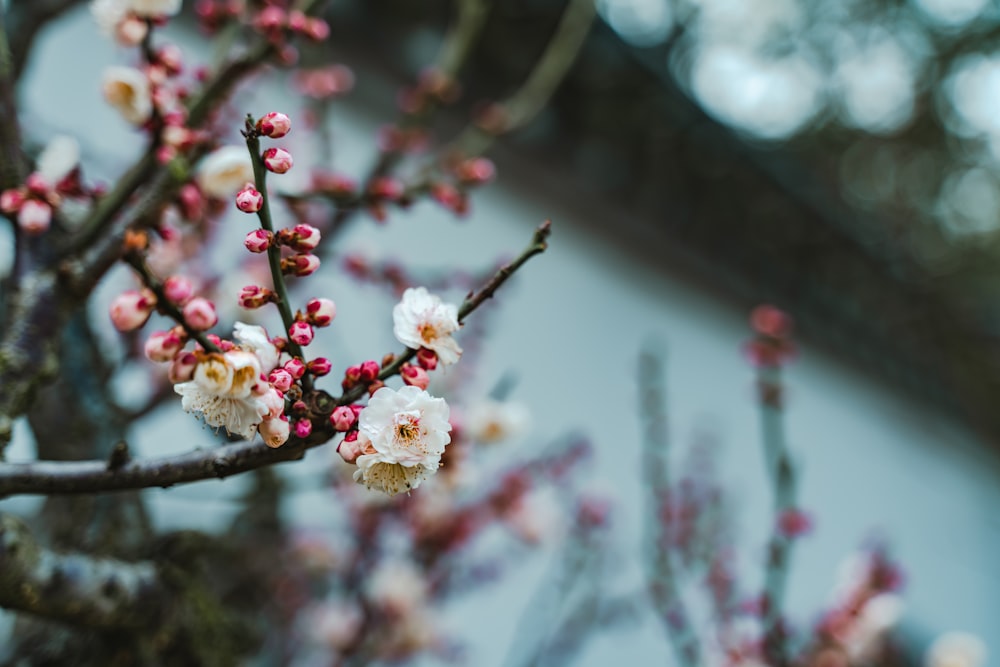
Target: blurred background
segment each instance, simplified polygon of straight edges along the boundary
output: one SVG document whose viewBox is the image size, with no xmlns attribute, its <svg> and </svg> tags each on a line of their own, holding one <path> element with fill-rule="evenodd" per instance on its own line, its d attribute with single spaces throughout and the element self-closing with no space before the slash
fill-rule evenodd
<svg viewBox="0 0 1000 667">
<path fill-rule="evenodd" d="M 740 575 L 747 590 L 760 585 L 771 501 L 761 453 L 753 370 L 742 354 L 752 306 L 771 302 L 793 316 L 801 348 L 787 375 L 787 439 L 798 469 L 800 505 L 814 518 L 814 528 L 796 547 L 789 581 L 788 610 L 803 627 L 811 625 L 830 596 L 841 561 L 874 536 L 885 538 L 906 574 L 900 629 L 917 654 L 944 630 L 975 632 L 1000 656 L 1000 449 L 1000 272 L 1000 5 L 984 0 L 597 0 L 598 16 L 567 77 L 532 123 L 501 139 L 491 151 L 499 181 L 473 195 L 470 215 L 458 221 L 430 202 L 392 213 L 386 226 L 359 219 L 341 236 L 342 251 L 382 262 L 400 258 L 428 272 L 454 266 L 473 273 L 520 249 L 539 220 L 553 219 L 551 250 L 527 266 L 494 307 L 470 393 L 485 397 L 499 382 L 514 378 L 510 398 L 529 407 L 533 428 L 496 461 L 529 455 L 543 442 L 578 433 L 594 443 L 585 484 L 614 499 L 612 592 L 627 596 L 642 589 L 642 513 L 639 351 L 650 344 L 664 353 L 669 433 L 680 458 L 693 443 L 712 441 L 720 478 L 733 500 Z M 372 166 L 377 128 L 394 120 L 397 93 L 433 61 L 453 14 L 453 3 L 443 1 L 333 0 L 327 12 L 333 33 L 312 64 L 345 63 L 355 71 L 354 90 L 329 109 L 323 145 L 303 133 L 288 139 L 299 165 L 331 161 L 358 179 Z M 41 34 L 21 91 L 35 141 L 59 131 L 80 136 L 88 172 L 111 178 L 142 145 L 100 100 L 100 70 L 122 54 L 98 34 L 84 6 L 68 3 L 64 14 Z M 431 127 L 432 141 L 447 141 L 487 102 L 503 98 L 528 76 L 566 8 L 562 0 L 507 0 L 495 3 L 459 77 L 463 95 Z M 546 630 L 519 622 L 551 572 L 555 545 L 526 560 L 516 578 L 464 597 L 445 608 L 445 621 L 467 644 L 466 665 L 506 665 L 507 648 Z M 393 296 L 330 272 L 322 284 L 338 305 L 340 326 L 325 332 L 316 347 L 341 364 L 395 350 L 389 320 Z M 212 529 L 236 514 L 246 478 L 145 492 L 156 527 Z M 591 638 L 572 664 L 673 664 L 659 621 L 638 602 L 635 617 Z M 291 492 L 281 511 L 289 522 L 319 531 L 338 530 L 327 511 L 332 500 L 318 470 L 333 454 L 319 449 L 303 462 L 278 467 Z M 170 401 L 134 430 L 134 447 L 143 454 L 187 450 L 210 434 Z M 283 109 L 292 83 L 278 70 L 240 91 L 235 114 Z M 182 21 L 171 36 L 194 53 L 212 46 Z M 111 277 L 91 316 L 98 323 L 125 274 Z M 22 429 L 10 458 L 33 457 L 28 429 Z M 3 501 L 8 510 L 32 512 L 37 500 Z M 221 233 L 238 247 L 245 228 Z M 124 398 L 132 391 L 126 372 L 118 388 Z M 115 334 L 101 321 L 109 348 Z"/>
</svg>

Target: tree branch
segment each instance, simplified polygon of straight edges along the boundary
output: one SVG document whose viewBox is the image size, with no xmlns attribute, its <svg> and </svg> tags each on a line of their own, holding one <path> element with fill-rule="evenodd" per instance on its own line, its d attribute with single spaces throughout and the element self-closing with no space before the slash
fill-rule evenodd
<svg viewBox="0 0 1000 667">
<path fill-rule="evenodd" d="M 160 487 L 214 478 L 222 478 L 281 462 L 302 459 L 306 450 L 326 443 L 336 436 L 327 418 L 334 406 L 352 403 L 364 394 L 365 387 L 357 387 L 335 400 L 322 391 L 312 392 L 314 428 L 307 440 L 292 440 L 281 448 L 273 449 L 260 442 L 243 442 L 210 449 L 198 449 L 182 454 L 152 459 L 133 461 L 113 466 L 104 461 L 55 462 L 51 461 L 0 464 L 0 497 L 22 494 L 72 494 Z M 469 295 L 459 311 L 459 321 L 463 320 L 486 300 L 529 259 L 545 250 L 551 229 L 550 221 L 546 221 L 536 229 L 531 242 L 518 258 L 498 271 L 480 291 Z M 408 350 L 380 374 L 380 380 L 396 374 L 404 361 L 413 357 L 415 350 Z"/>
<path fill-rule="evenodd" d="M 40 547 L 22 522 L 9 515 L 0 515 L 0 606 L 62 620 L 92 628 L 110 628 L 135 627 L 147 624 L 162 607 L 161 597 L 164 593 L 156 566 L 150 562 L 131 563 L 110 558 L 96 558 L 79 554 L 59 554 Z"/>
</svg>

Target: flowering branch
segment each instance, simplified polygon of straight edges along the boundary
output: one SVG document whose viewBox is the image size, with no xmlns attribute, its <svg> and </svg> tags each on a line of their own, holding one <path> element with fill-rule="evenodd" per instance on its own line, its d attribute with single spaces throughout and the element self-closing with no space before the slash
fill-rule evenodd
<svg viewBox="0 0 1000 667">
<path fill-rule="evenodd" d="M 458 311 L 458 322 L 460 323 L 486 300 L 492 297 L 498 288 L 526 262 L 532 257 L 547 250 L 547 240 L 551 233 L 551 222 L 547 220 L 536 228 L 531 242 L 516 259 L 500 268 L 485 286 L 477 293 L 470 292 Z M 384 366 L 376 379 L 383 381 L 398 374 L 403 366 L 415 356 L 417 351 L 413 349 L 409 349 L 395 357 L 392 363 Z M 361 384 L 353 387 L 336 400 L 336 405 L 348 405 L 358 400 L 367 390 L 366 385 Z"/>
<path fill-rule="evenodd" d="M 692 667 L 701 664 L 698 640 L 693 632 L 689 614 L 682 598 L 667 536 L 669 514 L 662 510 L 670 503 L 671 486 L 668 468 L 669 444 L 663 384 L 663 364 L 660 356 L 652 351 L 644 351 L 640 358 L 639 382 L 642 401 L 640 406 L 644 429 L 644 471 L 651 498 L 650 516 L 645 522 L 647 529 L 645 543 L 648 593 L 665 626 L 679 663 Z"/>
<path fill-rule="evenodd" d="M 256 189 L 260 194 L 261 204 L 257 212 L 262 228 L 272 235 L 275 231 L 270 212 L 269 197 L 266 184 L 266 170 L 260 150 L 260 136 L 254 126 L 254 119 L 248 115 L 243 133 L 250 154 Z M 273 285 L 277 298 L 276 304 L 280 313 L 286 335 L 290 332 L 295 321 L 289 302 L 288 292 L 281 266 L 281 247 L 275 243 L 268 246 L 267 255 Z M 289 338 L 287 344 L 290 352 L 294 357 L 304 358 L 303 350 L 299 344 Z"/>
<path fill-rule="evenodd" d="M 182 454 L 152 459 L 129 461 L 119 465 L 103 461 L 0 463 L 0 497 L 22 494 L 71 494 L 171 486 L 201 480 L 226 477 L 281 462 L 302 459 L 306 450 L 327 443 L 335 434 L 327 418 L 335 406 L 351 404 L 364 394 L 365 386 L 357 386 L 336 400 L 323 391 L 311 391 L 305 398 L 314 417 L 314 428 L 306 439 L 294 438 L 281 448 L 272 448 L 261 442 L 249 441 L 208 449 L 198 449 Z M 459 311 L 460 321 L 469 315 L 486 300 L 529 259 L 545 250 L 551 230 L 551 223 L 547 220 L 536 229 L 531 242 L 515 260 L 500 269 L 481 290 L 468 296 Z M 415 350 L 409 350 L 381 371 L 379 380 L 399 373 L 403 363 L 415 355 Z"/>
</svg>

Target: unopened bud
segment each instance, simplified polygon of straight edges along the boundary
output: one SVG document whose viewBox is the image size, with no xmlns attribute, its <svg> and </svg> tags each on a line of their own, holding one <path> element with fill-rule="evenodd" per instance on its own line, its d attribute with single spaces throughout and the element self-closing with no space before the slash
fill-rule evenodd
<svg viewBox="0 0 1000 667">
<path fill-rule="evenodd" d="M 52 208 L 46 203 L 33 199 L 29 199 L 23 203 L 19 210 L 17 219 L 18 225 L 24 233 L 33 235 L 45 232 L 49 227 L 51 223 L 52 213 Z"/>
<path fill-rule="evenodd" d="M 331 424 L 335 430 L 345 432 L 353 428 L 357 421 L 357 417 L 353 409 L 347 406 L 339 406 L 333 412 L 330 417 Z"/>
<path fill-rule="evenodd" d="M 193 287 L 191 281 L 182 276 L 170 276 L 164 282 L 163 286 L 164 294 L 169 301 L 177 305 L 181 305 L 187 302 L 191 297 L 193 293 Z"/>
<path fill-rule="evenodd" d="M 327 358 L 319 357 L 312 360 L 307 363 L 307 368 L 314 376 L 321 377 L 329 374 L 332 369 L 332 364 Z"/>
<path fill-rule="evenodd" d="M 404 364 L 400 370 L 400 374 L 405 384 L 418 387 L 419 389 L 426 390 L 429 384 L 429 377 L 427 371 L 419 366 L 408 364 Z"/>
<path fill-rule="evenodd" d="M 416 354 L 416 358 L 419 365 L 426 370 L 431 371 L 437 367 L 438 361 L 437 354 L 432 350 L 428 348 L 420 348 Z"/>
<path fill-rule="evenodd" d="M 299 359 L 292 359 L 284 364 L 283 368 L 291 374 L 293 378 L 300 379 L 304 374 L 306 370 L 306 365 Z"/>
<path fill-rule="evenodd" d="M 257 229 L 247 234 L 244 241 L 245 248 L 253 253 L 265 253 L 272 243 L 273 236 L 271 232 L 263 229 Z"/>
<path fill-rule="evenodd" d="M 264 421 L 259 425 L 258 430 L 263 440 L 268 447 L 275 448 L 282 446 L 288 439 L 290 434 L 290 425 L 286 416 L 269 419 Z"/>
<path fill-rule="evenodd" d="M 344 439 L 337 448 L 338 453 L 346 463 L 354 464 L 361 453 L 361 449 L 357 439 L 357 431 L 351 431 L 346 434 Z"/>
<path fill-rule="evenodd" d="M 284 174 L 292 168 L 293 164 L 293 159 L 291 154 L 283 148 L 273 147 L 265 150 L 262 157 L 265 167 L 270 171 L 277 174 Z"/>
<path fill-rule="evenodd" d="M 291 228 L 280 229 L 277 234 L 278 242 L 298 252 L 308 252 L 314 250 L 318 245 L 321 239 L 321 232 L 316 228 L 307 224 L 301 224 Z"/>
<path fill-rule="evenodd" d="M 283 137 L 290 131 L 290 120 L 288 116 L 282 113 L 276 112 L 271 112 L 266 114 L 257 121 L 256 128 L 259 134 L 275 139 Z M 301 14 L 301 12 L 296 13 Z"/>
<path fill-rule="evenodd" d="M 370 383 L 377 379 L 380 369 L 379 364 L 373 360 L 364 361 L 360 366 L 359 380 L 363 382 Z"/>
<path fill-rule="evenodd" d="M 145 324 L 156 305 L 156 297 L 150 290 L 144 289 L 140 291 L 130 290 L 122 293 L 112 301 L 110 308 L 110 316 L 116 329 L 123 332 L 134 330 Z"/>
<path fill-rule="evenodd" d="M 345 371 L 345 375 L 342 381 L 342 386 L 345 391 L 360 383 L 361 369 L 360 365 L 349 366 Z"/>
<path fill-rule="evenodd" d="M 175 356 L 168 372 L 168 378 L 170 382 L 176 384 L 189 381 L 193 378 L 195 369 L 198 364 L 197 356 L 192 352 L 181 352 Z"/>
<path fill-rule="evenodd" d="M 175 355 L 180 351 L 186 341 L 177 333 L 173 331 L 159 331 L 151 333 L 144 346 L 144 353 L 148 360 L 155 362 L 168 362 L 174 359 Z"/>
<path fill-rule="evenodd" d="M 312 326 L 306 322 L 298 321 L 292 324 L 288 331 L 290 340 L 300 345 L 307 345 L 312 342 L 314 335 Z"/>
<path fill-rule="evenodd" d="M 186 323 L 193 329 L 200 331 L 206 330 L 216 325 L 218 321 L 218 318 L 214 304 L 202 297 L 196 297 L 187 302 L 183 309 L 183 315 Z"/>
<path fill-rule="evenodd" d="M 320 258 L 311 254 L 297 254 L 281 259 L 281 269 L 283 274 L 304 277 L 312 274 L 320 267 Z"/>
<path fill-rule="evenodd" d="M 268 376 L 269 383 L 276 389 L 282 392 L 288 391 L 294 381 L 291 373 L 283 368 L 278 368 L 271 371 Z"/>
<path fill-rule="evenodd" d="M 259 308 L 268 303 L 276 301 L 276 294 L 270 289 L 254 285 L 250 285 L 242 288 L 238 297 L 238 302 L 240 306 L 246 309 L 254 309 Z"/>
<path fill-rule="evenodd" d="M 248 183 L 245 187 L 238 192 L 235 199 L 235 204 L 238 209 L 246 213 L 256 213 L 262 208 L 263 202 L 263 196 L 253 185 Z"/>
<path fill-rule="evenodd" d="M 327 326 L 332 322 L 336 315 L 336 307 L 334 301 L 324 298 L 315 298 L 306 303 L 306 311 L 309 322 L 318 327 L 323 327 Z"/>
</svg>

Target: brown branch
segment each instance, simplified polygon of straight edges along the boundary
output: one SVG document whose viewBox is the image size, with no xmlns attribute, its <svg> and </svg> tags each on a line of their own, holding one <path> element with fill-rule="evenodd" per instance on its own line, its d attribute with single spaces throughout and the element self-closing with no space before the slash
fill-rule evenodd
<svg viewBox="0 0 1000 667">
<path fill-rule="evenodd" d="M 496 290 L 516 271 L 532 257 L 547 250 L 547 240 L 551 233 L 551 222 L 547 220 L 536 228 L 530 245 L 513 261 L 501 267 L 497 272 L 479 292 L 469 294 L 459 309 L 458 318 L 459 324 L 486 300 L 492 297 Z M 378 380 L 383 381 L 398 374 L 403 365 L 411 360 L 417 354 L 415 349 L 408 349 L 395 357 L 393 362 L 382 369 L 378 376 Z M 356 385 L 336 400 L 336 405 L 348 405 L 360 399 L 367 391 L 367 385 Z"/>
</svg>

